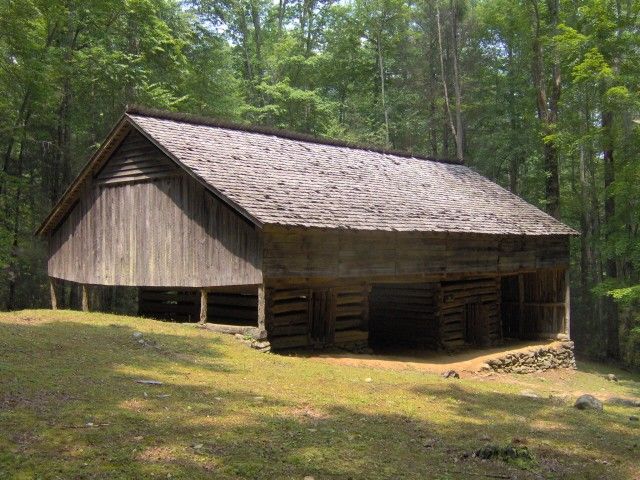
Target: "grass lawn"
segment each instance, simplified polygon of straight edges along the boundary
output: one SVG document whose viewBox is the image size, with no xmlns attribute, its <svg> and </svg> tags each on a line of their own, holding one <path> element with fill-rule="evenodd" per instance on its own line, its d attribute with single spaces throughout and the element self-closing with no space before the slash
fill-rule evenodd
<svg viewBox="0 0 640 480">
<path fill-rule="evenodd" d="M 313 358 L 257 353 L 229 336 L 218 335 L 190 326 L 121 316 L 63 311 L 26 311 L 0 314 L 0 478 L 128 478 L 302 479 L 399 479 L 515 478 L 640 479 L 640 423 L 628 420 L 630 415 L 640 416 L 640 408 L 605 405 L 605 412 L 579 411 L 570 406 L 580 393 L 590 393 L 602 399 L 612 396 L 640 398 L 640 376 L 593 364 L 579 363 L 579 372 L 558 372 L 535 375 L 494 375 L 445 380 L 438 375 L 408 370 L 399 371 L 328 364 Z M 502 446 L 514 442 L 527 446 L 534 460 L 511 462 L 475 459 L 473 452 L 490 442 Z M 131 335 L 138 330 L 158 346 L 141 346 Z M 615 373 L 621 381 L 615 384 L 602 378 L 604 373 Z M 522 390 L 533 390 L 540 398 L 523 397 Z M 139 384 L 140 379 L 162 381 L 162 385 Z"/>
</svg>

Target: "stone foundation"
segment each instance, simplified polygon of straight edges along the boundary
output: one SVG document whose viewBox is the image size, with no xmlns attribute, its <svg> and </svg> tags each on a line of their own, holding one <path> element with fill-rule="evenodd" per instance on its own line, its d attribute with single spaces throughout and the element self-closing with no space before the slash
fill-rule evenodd
<svg viewBox="0 0 640 480">
<path fill-rule="evenodd" d="M 482 366 L 481 371 L 489 372 L 492 371 L 502 373 L 516 373 L 523 374 L 562 368 L 575 369 L 576 367 L 574 352 L 574 342 L 566 340 L 545 347 L 505 354 L 504 356 L 489 360 L 486 364 Z"/>
</svg>

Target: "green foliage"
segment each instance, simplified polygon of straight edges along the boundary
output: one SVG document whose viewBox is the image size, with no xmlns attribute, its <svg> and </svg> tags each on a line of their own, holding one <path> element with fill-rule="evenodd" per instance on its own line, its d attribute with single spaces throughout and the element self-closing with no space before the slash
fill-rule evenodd
<svg viewBox="0 0 640 480">
<path fill-rule="evenodd" d="M 622 288 L 617 288 L 609 290 L 608 294 L 612 296 L 616 301 L 624 305 L 629 306 L 636 302 L 640 302 L 640 284 Z"/>
</svg>

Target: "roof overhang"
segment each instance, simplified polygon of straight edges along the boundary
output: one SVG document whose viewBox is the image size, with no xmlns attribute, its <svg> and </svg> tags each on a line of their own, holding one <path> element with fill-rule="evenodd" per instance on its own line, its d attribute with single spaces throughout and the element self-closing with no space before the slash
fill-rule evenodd
<svg viewBox="0 0 640 480">
<path fill-rule="evenodd" d="M 109 133 L 96 152 L 90 158 L 78 175 L 69 186 L 35 232 L 36 235 L 44 236 L 51 232 L 57 226 L 77 200 L 80 194 L 83 183 L 100 169 L 124 139 L 131 130 L 131 124 L 124 114 Z"/>
</svg>

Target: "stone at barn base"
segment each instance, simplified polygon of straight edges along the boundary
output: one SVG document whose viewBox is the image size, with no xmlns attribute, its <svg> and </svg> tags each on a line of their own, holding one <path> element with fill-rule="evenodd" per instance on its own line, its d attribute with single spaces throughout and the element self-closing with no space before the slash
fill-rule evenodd
<svg viewBox="0 0 640 480">
<path fill-rule="evenodd" d="M 599 411 L 603 410 L 603 403 L 591 395 L 587 394 L 584 394 L 577 399 L 574 405 L 576 409 L 584 410 L 591 409 Z"/>
<path fill-rule="evenodd" d="M 492 371 L 499 373 L 512 373 L 525 374 L 532 373 L 554 369 L 576 369 L 574 353 L 574 343 L 568 339 L 548 346 L 527 350 L 511 352 L 500 357 L 489 360 L 479 368 L 481 372 Z M 489 370 L 485 369 L 488 365 Z"/>
<path fill-rule="evenodd" d="M 235 338 L 246 345 L 263 353 L 270 352 L 271 348 L 269 340 L 260 340 L 247 335 L 239 334 L 239 333 L 234 335 Z"/>
</svg>

